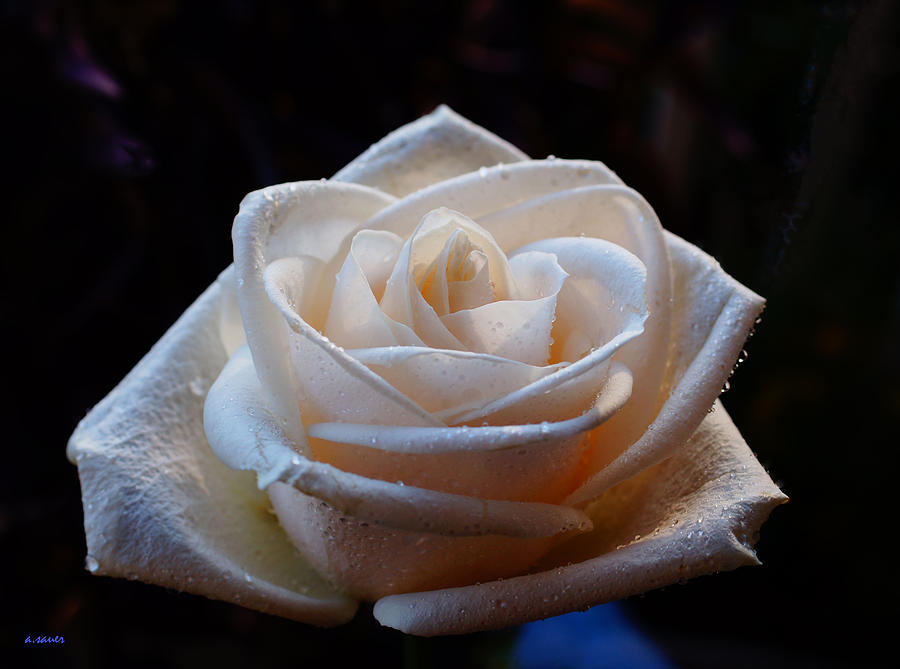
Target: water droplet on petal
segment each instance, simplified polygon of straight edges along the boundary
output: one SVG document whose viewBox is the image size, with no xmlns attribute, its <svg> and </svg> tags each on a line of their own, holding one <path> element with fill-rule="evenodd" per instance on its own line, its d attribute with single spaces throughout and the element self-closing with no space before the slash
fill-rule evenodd
<svg viewBox="0 0 900 669">
<path fill-rule="evenodd" d="M 190 381 L 188 385 L 191 392 L 195 395 L 199 397 L 205 395 L 208 389 L 205 380 L 199 377 L 196 377 Z"/>
</svg>

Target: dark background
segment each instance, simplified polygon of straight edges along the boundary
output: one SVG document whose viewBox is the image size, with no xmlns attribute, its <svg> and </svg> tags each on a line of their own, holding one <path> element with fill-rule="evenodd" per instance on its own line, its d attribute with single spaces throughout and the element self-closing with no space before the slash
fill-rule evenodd
<svg viewBox="0 0 900 669">
<path fill-rule="evenodd" d="M 792 501 L 774 512 L 757 545 L 764 566 L 696 580 L 627 600 L 623 611 L 678 667 L 850 667 L 889 664 L 879 653 L 893 647 L 898 580 L 887 544 L 893 534 L 900 397 L 900 299 L 897 142 L 900 24 L 898 2 L 626 2 L 619 0 L 414 2 L 200 2 L 196 1 L 0 3 L 0 75 L 2 79 L 2 284 L 5 411 L 0 514 L 3 582 L 3 654 L 22 666 L 189 667 L 208 659 L 215 667 L 340 665 L 362 660 L 392 666 L 507 666 L 517 631 L 418 641 L 378 626 L 365 606 L 350 625 L 325 631 L 140 583 L 91 577 L 82 569 L 85 550 L 77 472 L 64 458 L 65 442 L 79 419 L 115 385 L 230 260 L 230 223 L 244 193 L 270 183 L 327 177 L 383 135 L 443 102 L 531 154 L 603 160 L 650 200 L 665 226 L 716 256 L 728 272 L 770 300 L 724 402 L 746 438 Z M 22 646 L 27 635 L 64 635 L 63 647 Z M 619 666 L 614 653 L 590 666 Z"/>
</svg>

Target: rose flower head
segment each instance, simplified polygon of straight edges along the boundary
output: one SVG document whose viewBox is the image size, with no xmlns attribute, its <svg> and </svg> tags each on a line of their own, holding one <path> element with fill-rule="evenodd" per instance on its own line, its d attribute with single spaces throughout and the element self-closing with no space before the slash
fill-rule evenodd
<svg viewBox="0 0 900 669">
<path fill-rule="evenodd" d="M 329 180 L 281 184 L 248 194 L 233 225 L 234 261 L 123 380 L 79 425 L 67 450 L 81 477 L 90 572 L 139 579 L 319 625 L 341 624 L 353 616 L 359 601 L 375 601 L 374 614 L 383 624 L 424 636 L 503 627 L 588 607 L 698 575 L 756 563 L 752 539 L 772 508 L 786 499 L 759 465 L 717 399 L 764 301 L 725 273 L 713 258 L 663 229 L 649 204 L 600 162 L 529 158 L 509 144 L 442 107 L 390 134 Z"/>
</svg>

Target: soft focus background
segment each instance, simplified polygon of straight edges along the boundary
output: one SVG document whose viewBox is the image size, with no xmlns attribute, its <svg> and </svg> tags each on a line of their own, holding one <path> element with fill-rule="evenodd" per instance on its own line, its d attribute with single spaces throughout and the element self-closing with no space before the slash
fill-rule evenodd
<svg viewBox="0 0 900 669">
<path fill-rule="evenodd" d="M 398 0 L 289 2 L 86 1 L 2 2 L 0 48 L 3 191 L 2 287 L 5 391 L 0 520 L 3 608 L 3 666 L 72 667 L 151 667 L 342 666 L 359 660 L 400 667 L 849 667 L 890 665 L 898 578 L 886 545 L 893 533 L 900 397 L 900 291 L 897 181 L 900 8 L 896 2 L 624 2 L 620 0 L 410 2 Z M 89 576 L 82 567 L 85 550 L 77 470 L 64 459 L 65 442 L 79 419 L 115 385 L 230 260 L 230 225 L 243 194 L 270 183 L 327 177 L 386 133 L 444 103 L 531 154 L 603 160 L 650 200 L 665 226 L 716 256 L 728 272 L 770 300 L 724 402 L 748 441 L 793 501 L 774 512 L 757 545 L 764 566 L 691 581 L 613 605 L 511 631 L 422 641 L 379 627 L 365 607 L 350 626 L 324 631 L 148 585 Z M 27 635 L 63 635 L 62 647 L 23 646 Z"/>
</svg>

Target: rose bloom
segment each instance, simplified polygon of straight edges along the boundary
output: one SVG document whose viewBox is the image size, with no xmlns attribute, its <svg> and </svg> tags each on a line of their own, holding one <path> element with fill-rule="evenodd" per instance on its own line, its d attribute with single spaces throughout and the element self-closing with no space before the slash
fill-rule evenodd
<svg viewBox="0 0 900 669">
<path fill-rule="evenodd" d="M 600 162 L 534 159 L 443 107 L 389 135 L 329 180 L 282 184 L 251 193 L 244 200 L 233 227 L 235 263 L 195 302 L 125 379 L 78 425 L 67 450 L 81 477 L 90 572 L 143 580 L 323 626 L 350 620 L 360 600 L 372 601 L 380 623 L 423 636 L 503 627 L 587 607 L 702 574 L 758 563 L 750 545 L 771 509 L 786 499 L 759 465 L 717 399 L 764 302 L 725 273 L 713 258 L 663 229 L 647 202 Z"/>
</svg>

